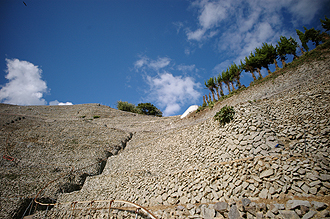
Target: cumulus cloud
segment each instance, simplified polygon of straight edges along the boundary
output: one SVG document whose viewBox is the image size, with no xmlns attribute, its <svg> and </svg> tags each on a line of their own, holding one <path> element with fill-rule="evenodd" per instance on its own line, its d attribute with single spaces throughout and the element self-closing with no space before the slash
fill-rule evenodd
<svg viewBox="0 0 330 219">
<path fill-rule="evenodd" d="M 29 62 L 25 61 L 21 61 L 17 59 L 6 59 L 7 65 L 6 75 L 5 78 L 10 81 L 3 86 L 2 85 L 0 92 L 0 101 L 4 103 L 22 105 L 42 105 L 46 104 L 46 100 L 42 98 L 43 94 L 47 93 L 47 87 L 46 82 L 41 79 L 42 70 L 37 66 Z"/>
<path fill-rule="evenodd" d="M 155 77 L 147 76 L 147 81 L 150 86 L 150 98 L 156 101 L 156 103 L 162 108 L 166 108 L 163 112 L 165 116 L 173 115 L 178 112 L 183 104 L 189 101 L 192 102 L 197 101 L 201 95 L 196 89 L 201 87 L 200 83 L 196 83 L 192 77 L 173 76 L 171 73 L 165 72 Z"/>
<path fill-rule="evenodd" d="M 29 62 L 16 59 L 6 59 L 7 65 L 6 73 L 5 78 L 9 81 L 4 85 L 0 87 L 0 102 L 9 104 L 22 105 L 47 105 L 47 100 L 43 99 L 43 95 L 49 91 L 46 82 L 42 78 L 42 70 L 37 66 Z M 49 105 L 74 105 L 70 102 L 65 103 L 55 100 L 50 102 Z"/>
<path fill-rule="evenodd" d="M 135 69 L 139 72 L 143 72 L 143 76 L 146 82 L 149 86 L 147 99 L 152 102 L 155 102 L 160 108 L 163 112 L 164 116 L 168 116 L 173 115 L 179 112 L 184 104 L 189 103 L 193 104 L 198 101 L 198 99 L 201 95 L 198 89 L 202 88 L 200 83 L 196 83 L 193 77 L 187 75 L 193 73 L 197 74 L 198 70 L 195 65 L 188 65 L 182 64 L 176 65 L 171 63 L 171 59 L 167 57 L 159 57 L 155 60 L 149 58 L 145 56 L 142 57 L 134 63 Z M 176 76 L 168 71 L 178 71 L 182 74 L 183 72 L 184 76 Z"/>
<path fill-rule="evenodd" d="M 67 103 L 60 102 L 57 100 L 53 101 L 51 101 L 50 100 L 49 105 L 73 105 L 73 103 L 71 102 L 65 102 Z"/>
</svg>

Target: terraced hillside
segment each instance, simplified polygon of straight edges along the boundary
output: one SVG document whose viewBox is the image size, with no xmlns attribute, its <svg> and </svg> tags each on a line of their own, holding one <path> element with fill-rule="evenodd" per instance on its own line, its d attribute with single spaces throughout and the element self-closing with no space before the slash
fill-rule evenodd
<svg viewBox="0 0 330 219">
<path fill-rule="evenodd" d="M 1 105 L 1 145 L 3 153 L 15 158 L 14 162 L 7 159 L 1 160 L 1 214 L 9 218 L 15 214 L 21 216 L 27 209 L 32 197 L 49 181 L 71 170 L 70 174 L 51 183 L 38 196 L 38 200 L 44 203 L 56 202 L 55 207 L 42 211 L 37 211 L 33 217 L 38 218 L 148 218 L 141 210 L 137 215 L 135 207 L 114 203 L 110 200 L 126 200 L 145 207 L 157 218 L 329 218 L 330 194 L 330 137 L 330 57 L 328 51 L 317 61 L 307 62 L 297 67 L 283 71 L 280 76 L 251 87 L 217 104 L 214 109 L 192 114 L 182 120 L 178 117 L 158 118 L 122 112 L 101 105 L 51 106 L 25 107 Z M 236 113 L 233 121 L 222 127 L 213 118 L 214 114 L 225 105 L 232 105 Z"/>
<path fill-rule="evenodd" d="M 103 170 L 107 157 L 117 154 L 126 147 L 126 142 L 130 140 L 136 131 L 147 132 L 154 129 L 149 124 L 158 123 L 158 128 L 162 130 L 168 128 L 169 123 L 178 117 L 161 118 L 138 115 L 120 111 L 96 104 L 91 104 L 68 106 L 17 106 L 0 104 L 0 124 L 1 130 L 0 134 L 1 150 L 0 171 L 1 177 L 0 181 L 1 185 L 1 218 L 22 218 L 23 214 L 34 213 L 29 210 L 25 212 L 35 196 L 47 183 L 59 177 L 64 176 L 51 184 L 40 195 L 40 201 L 55 202 L 59 194 L 80 189 L 87 176 L 99 174 Z M 66 175 L 70 170 L 72 174 Z"/>
</svg>

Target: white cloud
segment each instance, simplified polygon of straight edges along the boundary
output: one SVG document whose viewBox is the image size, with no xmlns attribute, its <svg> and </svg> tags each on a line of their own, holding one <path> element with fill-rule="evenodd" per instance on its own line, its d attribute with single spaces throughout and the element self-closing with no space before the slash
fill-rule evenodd
<svg viewBox="0 0 330 219">
<path fill-rule="evenodd" d="M 189 102 L 194 102 L 198 101 L 198 100 L 201 95 L 196 89 L 200 88 L 200 83 L 195 83 L 193 78 L 189 77 L 174 76 L 170 73 L 166 72 L 155 77 L 147 76 L 147 83 L 149 84 L 150 88 L 149 94 L 149 98 L 155 101 L 162 108 L 166 108 L 163 112 L 165 116 L 173 115 L 179 111 L 184 103 Z"/>
<path fill-rule="evenodd" d="M 3 86 L 2 85 L 0 92 L 0 101 L 4 103 L 22 105 L 43 105 L 47 102 L 42 98 L 44 93 L 47 93 L 47 87 L 46 82 L 41 79 L 42 70 L 36 66 L 29 62 L 25 61 L 21 61 L 17 59 L 6 59 L 7 65 L 6 76 L 4 77 L 10 81 Z"/>
<path fill-rule="evenodd" d="M 159 58 L 156 60 L 151 60 L 149 64 L 149 67 L 154 69 L 155 71 L 159 71 L 158 70 L 163 68 L 169 65 L 171 60 L 167 57 L 161 57 L 163 58 Z"/>
<path fill-rule="evenodd" d="M 297 20 L 306 24 L 307 23 L 311 22 L 315 15 L 318 10 L 323 7 L 324 4 L 329 3 L 327 0 L 312 0 L 314 1 L 306 0 L 295 0 L 297 1 L 292 1 L 292 3 L 289 9 L 292 12 L 294 16 L 294 22 L 297 22 Z"/>
<path fill-rule="evenodd" d="M 73 105 L 73 103 L 71 102 L 65 102 L 67 103 L 60 102 L 57 100 L 49 102 L 49 105 Z"/>
<path fill-rule="evenodd" d="M 141 69 L 150 68 L 156 71 L 158 71 L 161 69 L 166 67 L 170 64 L 171 60 L 170 58 L 166 57 L 160 57 L 156 60 L 150 60 L 148 57 L 144 56 L 142 57 L 134 63 L 134 66 L 137 71 Z"/>
<path fill-rule="evenodd" d="M 220 34 L 217 40 L 219 50 L 221 51 L 229 49 L 230 53 L 238 55 L 243 52 L 238 51 L 242 48 L 250 48 L 258 43 L 260 44 L 263 42 L 275 43 L 275 39 L 274 34 L 277 38 L 279 32 L 284 32 L 285 26 L 284 22 L 289 23 L 294 26 L 308 24 L 314 18 L 316 14 L 327 2 L 327 0 L 317 0 L 313 1 L 307 0 L 280 0 L 276 1 L 270 0 L 250 0 L 246 1 L 240 0 L 196 0 L 190 5 L 198 10 L 197 21 L 197 28 L 194 30 L 187 28 L 186 34 L 188 41 L 194 41 L 201 42 L 205 40 L 213 38 Z M 282 14 L 289 12 L 291 17 L 289 21 Z"/>
<path fill-rule="evenodd" d="M 186 72 L 191 72 L 195 70 L 197 71 L 195 64 L 191 65 L 187 65 L 181 64 L 177 66 L 177 68 L 179 71 Z"/>
</svg>

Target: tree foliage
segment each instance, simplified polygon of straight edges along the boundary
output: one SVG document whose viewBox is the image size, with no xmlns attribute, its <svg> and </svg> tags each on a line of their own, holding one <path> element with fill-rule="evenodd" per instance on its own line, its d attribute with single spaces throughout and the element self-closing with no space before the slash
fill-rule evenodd
<svg viewBox="0 0 330 219">
<path fill-rule="evenodd" d="M 229 71 L 232 79 L 235 80 L 236 80 L 238 87 L 239 88 L 241 88 L 240 77 L 241 71 L 242 73 L 242 68 L 240 64 L 239 66 L 234 63 L 229 67 Z"/>
<path fill-rule="evenodd" d="M 326 32 L 330 30 L 330 19 L 328 18 L 326 17 L 328 16 L 325 16 L 325 20 L 320 19 L 321 23 L 322 23 L 322 27 L 324 28 Z"/>
<path fill-rule="evenodd" d="M 162 114 L 162 113 L 157 107 L 150 103 L 139 103 L 136 108 L 141 111 L 142 114 L 149 115 L 160 116 L 161 118 Z"/>
<path fill-rule="evenodd" d="M 263 78 L 260 72 L 261 68 L 266 68 L 269 74 L 271 73 L 269 65 L 274 64 L 277 71 L 279 68 L 277 63 L 277 59 L 280 59 L 284 68 L 289 55 L 293 55 L 293 60 L 297 58 L 296 50 L 298 46 L 298 43 L 292 37 L 288 38 L 281 36 L 275 47 L 271 44 L 263 43 L 261 48 L 257 48 L 246 57 L 240 61 L 240 65 L 232 64 L 225 70 L 219 73 L 218 77 L 210 78 L 204 85 L 210 90 L 213 96 L 213 105 L 216 101 L 214 95 L 214 90 L 215 88 L 219 101 L 224 95 L 222 87 L 222 83 L 227 85 L 230 96 L 235 90 L 234 82 L 237 83 L 238 88 L 241 88 L 240 75 L 243 70 L 251 73 L 254 81 L 258 80 L 253 72 L 258 71 L 259 78 Z M 314 28 L 308 29 L 304 26 L 305 33 L 297 29 L 296 32 L 299 37 L 302 46 L 299 46 L 302 53 L 303 54 L 309 50 L 307 43 L 311 41 L 317 46 L 321 43 L 330 39 L 330 37 L 327 33 L 316 30 Z M 325 20 L 320 19 L 322 26 L 326 31 L 330 31 L 330 20 L 325 15 Z M 203 96 L 203 103 L 208 102 L 212 102 L 211 95 L 210 93 L 209 96 Z M 232 92 L 230 88 L 230 83 L 232 87 Z"/>
<path fill-rule="evenodd" d="M 255 82 L 257 79 L 254 74 L 255 68 L 253 66 L 253 59 L 252 61 L 251 57 L 245 57 L 244 62 L 244 64 L 241 60 L 241 63 L 242 69 L 246 71 L 246 72 L 250 72 L 251 73 L 254 80 Z"/>
<path fill-rule="evenodd" d="M 222 78 L 224 83 L 226 84 L 229 92 L 230 94 L 231 90 L 229 85 L 230 81 L 230 75 L 228 69 L 225 70 L 227 71 L 223 71 L 221 75 Z"/>
<path fill-rule="evenodd" d="M 213 97 L 213 101 L 215 101 L 214 90 L 216 87 L 216 85 L 213 77 L 211 77 L 211 79 L 210 77 L 206 83 L 205 81 L 205 85 L 211 92 Z"/>
<path fill-rule="evenodd" d="M 321 37 L 321 31 L 319 30 L 315 30 L 314 28 L 308 29 L 305 27 L 304 26 L 305 32 L 305 37 L 309 42 L 309 40 L 313 42 L 316 45 L 314 46 L 318 46 L 322 40 Z"/>
<path fill-rule="evenodd" d="M 285 36 L 281 36 L 280 38 L 280 42 L 279 40 L 278 43 L 276 50 L 279 57 L 282 62 L 283 67 L 285 67 L 285 62 L 287 59 L 287 54 L 292 54 L 294 57 L 295 58 L 297 57 L 296 53 L 296 49 L 298 45 L 298 44 L 291 36 L 288 40 Z"/>
<path fill-rule="evenodd" d="M 147 115 L 162 116 L 162 112 L 156 107 L 153 104 L 149 103 L 139 103 L 138 106 L 135 106 L 134 104 L 122 101 L 118 101 L 117 104 L 117 109 L 120 110 L 135 113 L 143 114 Z"/>
<path fill-rule="evenodd" d="M 138 113 L 134 104 L 126 102 L 127 101 L 117 101 L 117 109 L 120 110 L 129 112 Z"/>
<path fill-rule="evenodd" d="M 308 45 L 307 44 L 308 40 L 309 41 L 304 33 L 297 29 L 296 28 L 296 32 L 301 42 L 302 46 L 306 51 L 306 53 L 309 49 Z M 304 53 L 304 52 L 301 48 L 302 53 Z"/>
</svg>

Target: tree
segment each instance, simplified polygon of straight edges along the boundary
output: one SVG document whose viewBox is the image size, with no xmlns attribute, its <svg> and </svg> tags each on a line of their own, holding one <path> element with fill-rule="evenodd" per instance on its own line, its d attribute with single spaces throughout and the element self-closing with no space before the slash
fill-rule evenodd
<svg viewBox="0 0 330 219">
<path fill-rule="evenodd" d="M 321 37 L 321 31 L 319 30 L 315 30 L 314 28 L 308 29 L 305 27 L 304 26 L 305 31 L 305 35 L 304 33 L 306 40 L 307 38 L 307 41 L 311 40 L 315 45 L 316 46 L 318 46 L 322 40 Z"/>
<path fill-rule="evenodd" d="M 211 77 L 211 79 L 210 77 L 206 83 L 205 81 L 205 86 L 211 91 L 213 99 L 213 101 L 215 101 L 214 90 L 216 87 L 215 82 L 213 77 Z"/>
<path fill-rule="evenodd" d="M 125 100 L 125 102 L 121 101 L 117 101 L 117 109 L 120 110 L 129 112 L 138 113 L 136 110 L 136 108 L 134 104 L 126 102 Z"/>
<path fill-rule="evenodd" d="M 238 88 L 241 88 L 240 77 L 241 71 L 242 73 L 242 68 L 240 64 L 239 66 L 235 64 L 235 61 L 229 68 L 230 73 L 233 74 L 238 86 Z"/>
<path fill-rule="evenodd" d="M 263 78 L 262 77 L 260 70 L 262 66 L 261 67 L 261 63 L 262 57 L 259 57 L 257 51 L 255 51 L 255 53 L 254 55 L 251 51 L 249 58 L 250 64 L 253 68 L 253 71 L 257 71 L 259 75 L 259 78 Z M 257 50 L 258 48 L 255 49 Z"/>
<path fill-rule="evenodd" d="M 291 36 L 290 39 L 288 39 L 284 36 L 281 36 L 280 39 L 280 41 L 278 41 L 278 44 L 276 48 L 277 52 L 278 55 L 282 63 L 282 64 L 284 68 L 286 64 L 285 62 L 287 59 L 287 54 L 292 54 L 294 57 L 294 59 L 297 58 L 296 51 L 296 47 L 297 49 L 298 44 Z"/>
<path fill-rule="evenodd" d="M 227 70 L 222 72 L 222 76 L 223 82 L 227 85 L 229 93 L 231 92 L 229 84 L 230 78 L 229 72 L 228 69 Z"/>
<path fill-rule="evenodd" d="M 306 53 L 309 49 L 308 45 L 307 47 L 307 42 L 309 41 L 306 37 L 306 35 L 302 32 L 300 30 L 296 29 L 296 32 L 301 42 L 302 46 L 306 51 Z M 303 54 L 305 53 L 301 47 L 299 46 L 302 53 Z"/>
<path fill-rule="evenodd" d="M 162 112 L 156 107 L 152 104 L 150 103 L 139 103 L 136 108 L 140 110 L 142 114 L 148 115 L 152 115 L 162 117 Z"/>
<path fill-rule="evenodd" d="M 216 79 L 218 89 L 219 87 L 220 89 L 220 95 L 223 96 L 224 96 L 222 85 L 223 79 L 222 80 L 222 76 L 220 73 Z"/>
<path fill-rule="evenodd" d="M 321 23 L 322 23 L 322 27 L 324 28 L 326 32 L 330 30 L 330 19 L 327 18 L 327 16 L 325 16 L 325 20 L 320 19 Z"/>
<path fill-rule="evenodd" d="M 218 101 L 220 98 L 219 91 L 219 87 L 217 83 L 217 77 L 213 77 L 215 78 L 213 79 L 215 83 L 215 87 Z"/>
<path fill-rule="evenodd" d="M 258 61 L 261 66 L 262 67 L 266 68 L 268 72 L 268 74 L 271 74 L 271 72 L 268 65 L 276 63 L 275 64 L 276 68 L 278 68 L 277 62 L 276 59 L 277 55 L 276 50 L 271 44 L 269 46 L 267 43 L 263 43 L 263 46 L 260 48 L 256 48 L 256 56 L 258 59 Z"/>
<path fill-rule="evenodd" d="M 230 71 L 230 66 L 227 70 L 229 75 L 229 81 L 232 86 L 232 90 L 235 91 L 236 90 L 234 86 L 234 83 L 233 83 L 235 79 L 235 75 L 234 72 Z"/>
<path fill-rule="evenodd" d="M 250 72 L 251 73 L 254 80 L 255 82 L 257 79 L 254 74 L 255 69 L 254 68 L 251 63 L 251 60 L 247 57 L 245 57 L 244 62 L 245 60 L 244 64 L 241 60 L 241 63 L 242 69 L 246 71 L 246 72 Z"/>
</svg>

